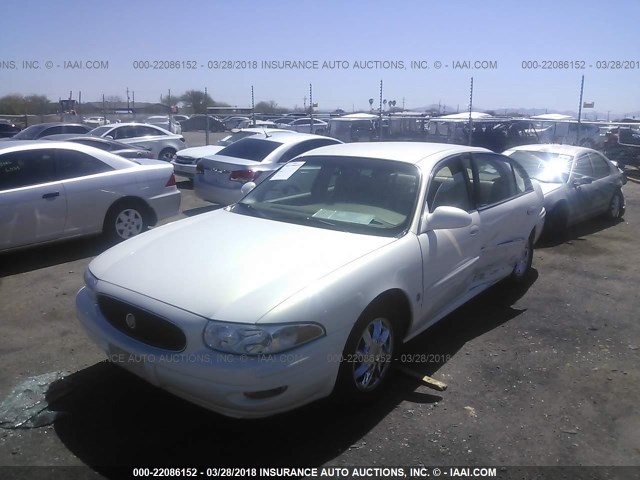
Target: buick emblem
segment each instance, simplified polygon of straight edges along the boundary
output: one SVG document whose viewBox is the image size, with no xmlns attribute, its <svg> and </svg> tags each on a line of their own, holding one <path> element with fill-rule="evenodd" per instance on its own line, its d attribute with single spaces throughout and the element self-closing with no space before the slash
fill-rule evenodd
<svg viewBox="0 0 640 480">
<path fill-rule="evenodd" d="M 128 313 L 125 318 L 126 325 L 132 330 L 134 330 L 136 327 L 136 320 L 135 316 L 131 313 Z"/>
</svg>

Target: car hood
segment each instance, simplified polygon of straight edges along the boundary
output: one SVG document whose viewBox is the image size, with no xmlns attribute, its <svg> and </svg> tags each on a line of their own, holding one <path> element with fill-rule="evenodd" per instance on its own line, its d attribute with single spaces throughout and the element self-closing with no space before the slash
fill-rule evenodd
<svg viewBox="0 0 640 480">
<path fill-rule="evenodd" d="M 395 242 L 395 238 L 361 235 L 274 221 L 233 213 L 226 210 L 219 210 L 169 224 L 128 240 L 103 253 L 91 262 L 89 269 L 99 279 L 158 300 L 207 318 L 231 322 L 254 323 L 276 306 L 300 290 L 337 269 L 383 246 Z"/>
<path fill-rule="evenodd" d="M 184 157 L 201 158 L 209 155 L 213 155 L 220 151 L 224 146 L 208 145 L 206 146 L 192 147 L 178 151 L 176 155 Z"/>
</svg>

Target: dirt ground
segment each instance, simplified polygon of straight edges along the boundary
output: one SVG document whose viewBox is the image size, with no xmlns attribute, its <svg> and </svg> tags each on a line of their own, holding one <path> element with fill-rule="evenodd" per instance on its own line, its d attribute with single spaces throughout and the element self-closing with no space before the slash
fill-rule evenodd
<svg viewBox="0 0 640 480">
<path fill-rule="evenodd" d="M 534 271 L 527 285 L 515 291 L 498 284 L 408 344 L 405 357 L 409 368 L 448 383 L 444 393 L 428 389 L 406 375 L 396 375 L 391 390 L 376 404 L 339 410 L 326 400 L 284 415 L 257 421 L 237 421 L 200 409 L 151 386 L 104 360 L 105 356 L 86 337 L 75 317 L 74 296 L 83 283 L 82 270 L 106 246 L 97 239 L 78 240 L 0 256 L 0 403 L 26 378 L 52 372 L 69 372 L 64 393 L 50 408 L 61 413 L 52 425 L 26 429 L 0 429 L 0 466 L 88 465 L 100 476 L 110 477 L 107 465 L 351 466 L 428 465 L 640 465 L 640 325 L 638 313 L 640 210 L 640 176 L 631 175 L 625 190 L 627 209 L 624 221 L 614 224 L 598 220 L 572 228 L 564 238 L 539 244 L 534 256 Z M 184 195 L 181 218 L 214 208 L 194 197 L 189 182 L 179 182 Z M 166 273 L 180 267 L 180 245 L 166 256 Z"/>
</svg>

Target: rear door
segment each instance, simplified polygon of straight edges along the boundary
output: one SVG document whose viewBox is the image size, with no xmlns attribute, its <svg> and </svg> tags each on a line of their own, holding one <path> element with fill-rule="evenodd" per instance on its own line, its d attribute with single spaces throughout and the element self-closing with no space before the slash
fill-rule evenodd
<svg viewBox="0 0 640 480">
<path fill-rule="evenodd" d="M 62 236 L 66 218 L 67 209 L 65 192 L 62 183 L 56 180 L 55 170 L 54 149 L 34 149 L 27 151 L 11 152 L 0 155 L 0 249 L 10 248 L 49 241 Z"/>
<path fill-rule="evenodd" d="M 594 151 L 588 154 L 592 166 L 593 174 L 593 200 L 594 214 L 598 214 L 606 211 L 614 194 L 620 187 L 621 181 L 617 181 L 617 177 L 609 163 L 600 153 Z"/>
<path fill-rule="evenodd" d="M 597 194 L 597 185 L 594 185 L 594 174 L 588 152 L 576 157 L 573 164 L 568 184 L 570 199 L 570 206 L 574 221 L 578 221 L 587 218 L 592 215 L 597 208 L 595 201 Z"/>
<path fill-rule="evenodd" d="M 56 150 L 56 173 L 59 180 L 63 183 L 67 201 L 67 216 L 64 228 L 65 236 L 72 236 L 89 233 L 96 233 L 102 230 L 104 217 L 108 208 L 119 196 L 117 188 L 118 175 L 104 175 L 105 173 L 115 171 L 112 167 L 92 156 L 75 150 L 61 148 Z"/>
</svg>

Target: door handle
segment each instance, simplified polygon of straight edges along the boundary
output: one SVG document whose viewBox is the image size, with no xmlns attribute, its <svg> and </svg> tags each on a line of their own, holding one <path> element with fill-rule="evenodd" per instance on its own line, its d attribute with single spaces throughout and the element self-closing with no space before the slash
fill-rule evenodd
<svg viewBox="0 0 640 480">
<path fill-rule="evenodd" d="M 527 210 L 527 215 L 532 215 L 538 211 L 538 208 L 536 207 L 529 207 Z"/>
<path fill-rule="evenodd" d="M 44 199 L 48 199 L 58 197 L 60 194 L 61 193 L 57 191 L 55 192 L 47 193 L 42 195 L 43 200 Z"/>
<path fill-rule="evenodd" d="M 471 236 L 473 236 L 479 233 L 480 229 L 477 225 L 472 225 L 470 228 L 469 232 Z"/>
</svg>

